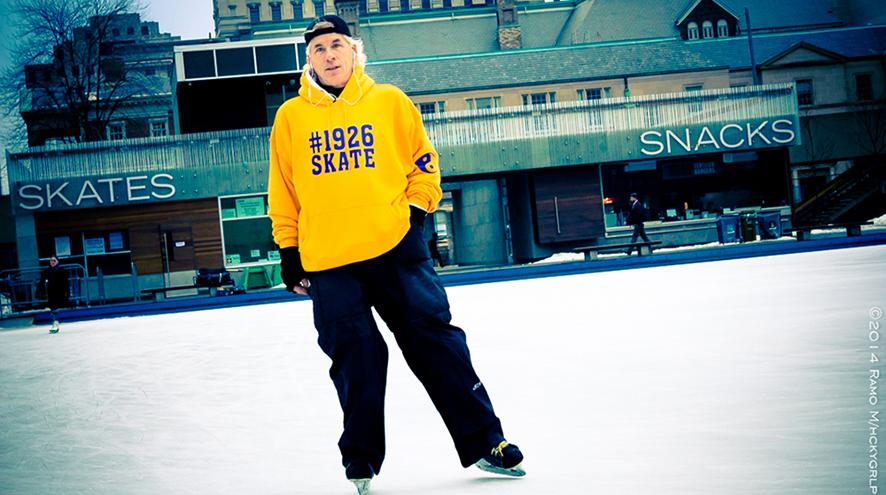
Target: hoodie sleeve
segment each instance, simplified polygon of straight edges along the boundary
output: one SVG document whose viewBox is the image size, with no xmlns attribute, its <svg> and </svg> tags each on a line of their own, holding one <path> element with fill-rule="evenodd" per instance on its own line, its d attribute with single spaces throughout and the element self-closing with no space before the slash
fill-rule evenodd
<svg viewBox="0 0 886 495">
<path fill-rule="evenodd" d="M 268 187 L 269 215 L 272 222 L 272 229 L 274 240 L 280 248 L 293 247 L 298 245 L 298 221 L 300 206 L 293 182 L 293 173 L 291 161 L 291 134 L 285 112 L 282 108 L 278 110 L 272 129 L 270 140 L 270 161 Z"/>
<path fill-rule="evenodd" d="M 418 207 L 430 213 L 435 211 L 442 195 L 438 155 L 427 135 L 419 112 L 409 99 L 404 96 L 412 122 L 411 129 L 411 162 L 407 167 L 407 179 L 408 183 L 406 193 L 409 203 Z"/>
</svg>

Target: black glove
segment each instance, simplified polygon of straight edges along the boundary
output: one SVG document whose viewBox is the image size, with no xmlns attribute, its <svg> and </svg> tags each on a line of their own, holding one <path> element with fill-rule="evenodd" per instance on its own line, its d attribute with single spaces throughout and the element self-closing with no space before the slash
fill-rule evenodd
<svg viewBox="0 0 886 495">
<path fill-rule="evenodd" d="M 427 213 L 423 210 L 417 207 L 410 205 L 410 229 L 395 249 L 399 259 L 406 262 L 415 262 L 424 261 L 430 259 L 430 254 L 423 235 L 424 223 Z"/>
<path fill-rule="evenodd" d="M 307 276 L 302 264 L 298 247 L 289 247 L 280 249 L 280 258 L 281 276 L 288 291 L 292 291 L 293 288 L 300 285 L 301 280 Z"/>
<path fill-rule="evenodd" d="M 423 232 L 424 228 L 424 222 L 427 215 L 427 212 L 415 206 L 410 205 L 410 228 L 422 232 Z"/>
</svg>

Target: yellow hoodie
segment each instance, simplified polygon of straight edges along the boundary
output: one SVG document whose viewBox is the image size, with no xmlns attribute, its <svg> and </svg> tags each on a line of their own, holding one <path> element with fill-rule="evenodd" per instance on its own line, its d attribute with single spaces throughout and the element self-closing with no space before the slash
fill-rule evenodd
<svg viewBox="0 0 886 495">
<path fill-rule="evenodd" d="M 304 70 L 298 97 L 286 101 L 277 112 L 270 139 L 269 210 L 275 242 L 282 248 L 298 246 L 305 271 L 320 271 L 376 257 L 395 247 L 409 229 L 409 203 L 429 212 L 434 212 L 442 195 L 437 153 L 427 137 L 419 112 L 403 92 L 392 85 L 377 84 L 356 64 L 353 73 L 339 97 L 335 98 L 325 91 Z"/>
</svg>

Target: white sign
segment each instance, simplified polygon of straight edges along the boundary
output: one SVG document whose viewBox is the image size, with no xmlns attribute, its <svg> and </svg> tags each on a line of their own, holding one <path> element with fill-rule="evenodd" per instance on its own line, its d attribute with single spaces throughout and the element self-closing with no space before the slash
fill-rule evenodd
<svg viewBox="0 0 886 495">
<path fill-rule="evenodd" d="M 729 123 L 718 126 L 704 126 L 699 129 L 684 128 L 677 130 L 667 129 L 663 132 L 651 130 L 641 133 L 640 140 L 642 144 L 641 153 L 647 156 L 657 156 L 663 153 L 682 152 L 690 153 L 747 148 L 763 145 L 785 145 L 793 142 L 796 137 L 793 121 L 785 119 L 771 121 L 766 120 L 757 125 L 749 123 Z"/>
<path fill-rule="evenodd" d="M 102 237 L 97 237 L 95 238 L 85 238 L 84 250 L 87 255 L 103 254 L 106 252 L 105 247 L 105 239 Z"/>
<path fill-rule="evenodd" d="M 65 181 L 60 183 L 32 184 L 21 185 L 17 191 L 20 200 L 17 206 L 26 210 L 35 210 L 63 205 L 68 207 L 93 206 L 123 202 L 133 203 L 155 199 L 170 199 L 177 193 L 173 183 L 174 177 L 166 173 L 159 173 L 152 176 L 144 175 L 99 179 L 85 179 L 78 187 L 79 181 Z"/>
</svg>

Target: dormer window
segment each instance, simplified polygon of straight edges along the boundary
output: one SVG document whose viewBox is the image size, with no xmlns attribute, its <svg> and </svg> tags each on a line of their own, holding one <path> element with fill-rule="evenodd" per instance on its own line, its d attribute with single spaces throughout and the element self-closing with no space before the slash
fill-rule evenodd
<svg viewBox="0 0 886 495">
<path fill-rule="evenodd" d="M 735 13 L 725 6 L 723 0 L 689 0 L 687 5 L 673 23 L 684 40 L 691 40 L 721 38 L 737 35 L 739 31 L 738 24 L 739 18 Z"/>
<path fill-rule="evenodd" d="M 705 39 L 713 38 L 713 26 L 711 22 L 709 21 L 704 21 L 702 25 L 702 34 Z"/>
</svg>

